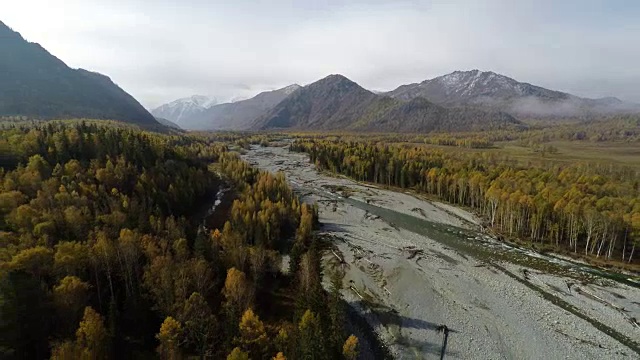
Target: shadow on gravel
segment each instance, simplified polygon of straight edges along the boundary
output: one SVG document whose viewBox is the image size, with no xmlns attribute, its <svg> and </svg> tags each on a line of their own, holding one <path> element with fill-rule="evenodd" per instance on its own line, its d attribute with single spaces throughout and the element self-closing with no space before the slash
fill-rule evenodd
<svg viewBox="0 0 640 360">
<path fill-rule="evenodd" d="M 382 324 L 386 326 L 395 325 L 405 329 L 410 329 L 429 330 L 441 332 L 444 325 L 431 322 L 420 319 L 413 318 L 401 315 L 396 310 L 383 306 L 385 305 L 379 305 L 372 310 L 375 312 Z M 456 330 L 446 327 L 448 333 L 459 333 Z M 361 304 L 371 308 L 371 303 L 361 302 Z"/>
<path fill-rule="evenodd" d="M 355 309 L 347 303 L 345 301 L 347 314 L 349 321 L 349 327 L 358 332 L 358 335 L 362 336 L 362 340 L 364 340 L 368 346 L 366 346 L 366 352 L 362 354 L 366 359 L 385 360 L 392 360 L 394 359 L 390 351 L 387 347 L 367 321 L 366 318 Z"/>
<path fill-rule="evenodd" d="M 410 328 L 430 330 L 439 331 L 443 325 L 439 324 L 435 324 L 430 322 L 419 319 L 412 318 L 403 316 L 400 316 L 401 322 L 402 327 L 406 328 Z M 448 327 L 448 333 L 457 333 L 459 332 Z"/>
<path fill-rule="evenodd" d="M 429 354 L 438 355 L 440 359 L 444 359 L 445 355 L 454 356 L 458 353 L 447 349 L 451 341 L 451 335 L 459 332 L 444 325 L 401 315 L 397 311 L 382 304 L 374 304 L 365 300 L 357 302 L 357 307 L 362 307 L 370 309 L 382 326 L 384 326 L 394 337 L 394 343 L 402 346 L 409 351 L 412 351 L 417 358 L 421 358 L 423 354 Z M 434 331 L 442 336 L 442 343 L 434 343 L 421 339 L 416 339 L 411 332 L 412 329 Z"/>
</svg>

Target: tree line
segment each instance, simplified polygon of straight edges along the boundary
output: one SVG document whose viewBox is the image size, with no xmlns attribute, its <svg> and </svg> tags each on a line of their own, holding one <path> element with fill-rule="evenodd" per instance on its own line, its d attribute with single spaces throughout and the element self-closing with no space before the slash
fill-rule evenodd
<svg viewBox="0 0 640 360">
<path fill-rule="evenodd" d="M 592 258 L 616 259 L 629 263 L 638 263 L 634 256 L 640 241 L 640 186 L 635 171 L 577 163 L 567 165 L 547 164 L 539 166 L 523 167 L 512 161 L 505 161 L 494 154 L 482 153 L 454 153 L 403 144 L 391 145 L 369 141 L 351 141 L 308 139 L 295 140 L 290 150 L 308 153 L 311 161 L 320 169 L 347 175 L 357 180 L 404 188 L 412 188 L 422 192 L 435 195 L 446 201 L 473 208 L 487 220 L 487 225 L 510 237 L 526 239 L 531 243 L 550 245 L 576 254 L 581 253 Z"/>
</svg>

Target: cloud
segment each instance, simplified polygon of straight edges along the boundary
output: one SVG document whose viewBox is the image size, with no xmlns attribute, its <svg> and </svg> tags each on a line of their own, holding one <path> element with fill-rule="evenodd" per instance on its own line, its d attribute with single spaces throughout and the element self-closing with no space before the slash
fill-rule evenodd
<svg viewBox="0 0 640 360">
<path fill-rule="evenodd" d="M 177 98 L 199 93 L 214 95 L 220 98 L 247 97 L 263 90 L 278 88 L 293 83 L 306 84 L 332 73 L 342 73 L 368 88 L 387 90 L 404 83 L 416 82 L 456 70 L 478 69 L 495 71 L 531 83 L 584 96 L 615 96 L 640 102 L 638 87 L 640 80 L 640 47 L 634 45 L 640 36 L 639 5 L 613 1 L 448 1 L 283 1 L 127 0 L 66 0 L 64 7 L 45 0 L 15 0 L 0 3 L 1 19 L 32 41 L 38 42 L 71 66 L 85 68 L 107 74 L 149 108 Z"/>
</svg>

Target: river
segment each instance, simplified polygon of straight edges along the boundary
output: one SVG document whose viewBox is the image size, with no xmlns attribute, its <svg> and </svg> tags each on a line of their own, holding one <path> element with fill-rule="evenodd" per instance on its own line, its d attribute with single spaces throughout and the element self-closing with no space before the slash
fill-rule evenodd
<svg viewBox="0 0 640 360">
<path fill-rule="evenodd" d="M 254 148 L 243 156 L 254 165 L 269 171 L 284 171 L 292 186 L 305 201 L 318 202 L 323 226 L 318 235 L 332 240 L 335 248 L 325 256 L 325 269 L 339 266 L 346 270 L 343 294 L 352 307 L 366 319 L 397 358 L 521 359 L 556 358 L 579 359 L 633 358 L 640 353 L 640 329 L 635 319 L 640 318 L 640 288 L 628 277 L 558 258 L 507 245 L 480 231 L 473 215 L 447 205 L 427 201 L 408 194 L 363 185 L 348 179 L 318 173 L 303 154 L 291 153 L 285 148 Z M 444 338 L 441 325 L 446 325 L 448 336 Z"/>
</svg>

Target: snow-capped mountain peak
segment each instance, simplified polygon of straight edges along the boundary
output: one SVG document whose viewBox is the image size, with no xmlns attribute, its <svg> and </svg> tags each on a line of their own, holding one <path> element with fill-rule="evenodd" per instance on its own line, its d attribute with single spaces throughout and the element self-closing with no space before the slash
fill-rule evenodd
<svg viewBox="0 0 640 360">
<path fill-rule="evenodd" d="M 427 86 L 431 83 L 436 82 L 441 84 L 447 94 L 458 94 L 459 96 L 472 95 L 481 95 L 477 92 L 488 94 L 500 92 L 510 92 L 514 94 L 522 94 L 525 87 L 519 85 L 529 85 L 520 83 L 506 76 L 500 75 L 490 71 L 481 71 L 476 69 L 469 71 L 458 71 L 423 82 L 420 86 Z"/>
<path fill-rule="evenodd" d="M 177 99 L 167 104 L 174 106 L 189 105 L 198 106 L 200 107 L 207 108 L 217 104 L 218 102 L 217 98 L 203 95 L 193 95 L 193 96 Z"/>
<path fill-rule="evenodd" d="M 282 92 L 286 95 L 288 95 L 299 89 L 301 86 L 297 84 L 293 84 L 281 89 Z"/>
<path fill-rule="evenodd" d="M 415 84 L 402 86 L 388 94 L 393 97 L 408 100 L 420 96 L 441 104 L 468 104 L 504 102 L 513 99 L 533 96 L 546 100 L 565 100 L 569 98 L 569 94 L 546 89 L 526 83 L 519 82 L 509 77 L 490 71 L 482 71 L 475 69 L 468 71 L 457 71 Z"/>
<path fill-rule="evenodd" d="M 167 119 L 176 123 L 180 124 L 182 120 L 189 118 L 195 114 L 197 114 L 219 103 L 216 98 L 202 95 L 194 95 L 192 96 L 178 99 L 163 105 L 151 111 L 154 116 Z"/>
<path fill-rule="evenodd" d="M 405 101 L 409 101 L 416 98 L 421 97 L 440 105 L 451 106 L 478 106 L 494 110 L 503 111 L 517 116 L 530 117 L 536 117 L 583 116 L 591 114 L 604 114 L 621 113 L 636 111 L 639 107 L 634 104 L 626 103 L 614 98 L 591 99 L 578 97 L 564 92 L 551 90 L 524 82 L 520 82 L 512 78 L 490 71 L 482 71 L 476 69 L 468 71 L 457 71 L 418 83 L 402 85 L 386 95 Z"/>
</svg>

